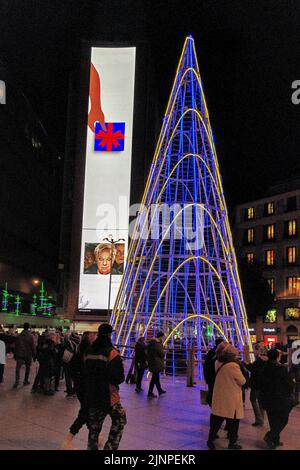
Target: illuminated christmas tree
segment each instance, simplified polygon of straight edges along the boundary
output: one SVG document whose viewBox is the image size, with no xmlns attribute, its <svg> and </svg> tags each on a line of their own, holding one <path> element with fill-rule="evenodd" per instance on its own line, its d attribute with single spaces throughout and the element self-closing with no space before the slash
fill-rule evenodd
<svg viewBox="0 0 300 470">
<path fill-rule="evenodd" d="M 187 353 L 190 343 L 196 343 L 200 365 L 202 354 L 217 335 L 241 348 L 248 344 L 251 352 L 251 344 L 233 244 L 215 146 L 192 37 L 188 37 L 185 41 L 149 175 L 134 233 L 131 240 L 125 271 L 115 304 L 111 321 L 116 331 L 114 341 L 124 348 L 133 345 L 139 335 L 146 335 L 149 328 L 166 332 L 165 344 L 172 348 L 179 348 Z"/>
</svg>

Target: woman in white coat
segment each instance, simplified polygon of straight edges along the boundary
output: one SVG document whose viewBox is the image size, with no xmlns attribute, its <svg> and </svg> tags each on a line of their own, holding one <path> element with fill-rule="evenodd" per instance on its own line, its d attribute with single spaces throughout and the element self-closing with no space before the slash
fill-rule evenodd
<svg viewBox="0 0 300 470">
<path fill-rule="evenodd" d="M 242 395 L 242 386 L 245 384 L 246 380 L 241 371 L 238 359 L 239 351 L 228 343 L 222 342 L 217 349 L 217 360 L 215 364 L 216 374 L 212 402 L 212 410 L 210 420 L 210 430 L 207 445 L 209 449 L 215 450 L 214 440 L 217 438 L 217 434 L 225 418 L 227 420 L 229 443 L 228 449 L 238 450 L 243 448 L 237 443 L 238 435 L 239 421 L 244 415 L 244 411 Z"/>
<path fill-rule="evenodd" d="M 0 383 L 4 382 L 3 381 L 4 369 L 4 367 L 6 363 L 6 346 L 4 342 L 0 338 Z"/>
</svg>

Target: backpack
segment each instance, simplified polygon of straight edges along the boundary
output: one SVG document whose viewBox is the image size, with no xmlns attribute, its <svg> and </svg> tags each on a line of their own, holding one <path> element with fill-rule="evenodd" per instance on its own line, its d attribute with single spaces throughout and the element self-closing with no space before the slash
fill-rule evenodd
<svg viewBox="0 0 300 470">
<path fill-rule="evenodd" d="M 72 352 L 67 349 L 65 349 L 63 353 L 62 360 L 65 363 L 69 363 L 72 359 L 74 355 L 74 352 Z"/>
<path fill-rule="evenodd" d="M 66 347 L 63 353 L 62 359 L 63 363 L 70 363 L 74 355 L 77 351 L 79 346 L 79 342 L 77 345 L 75 342 L 69 340 L 69 347 L 73 348 L 71 349 L 73 350 L 68 349 L 68 342 Z"/>
</svg>

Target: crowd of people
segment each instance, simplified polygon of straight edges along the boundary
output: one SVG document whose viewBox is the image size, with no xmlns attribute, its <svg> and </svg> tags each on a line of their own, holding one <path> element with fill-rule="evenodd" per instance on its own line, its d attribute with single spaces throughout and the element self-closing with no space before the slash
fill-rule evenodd
<svg viewBox="0 0 300 470">
<path fill-rule="evenodd" d="M 256 343 L 254 349 L 255 361 L 251 363 L 240 360 L 240 351 L 230 344 L 221 339 L 217 339 L 214 347 L 206 355 L 204 366 L 204 375 L 208 387 L 207 402 L 211 408 L 209 437 L 208 435 L 207 446 L 210 450 L 216 450 L 216 441 L 219 437 L 218 432 L 225 419 L 227 435 L 229 441 L 228 448 L 238 450 L 242 449 L 242 445 L 238 442 L 238 433 L 240 420 L 244 417 L 245 389 L 250 388 L 250 398 L 255 418 L 252 426 L 263 427 L 266 413 L 270 430 L 265 434 L 264 439 L 269 449 L 275 449 L 283 445 L 280 439 L 280 434 L 288 423 L 290 411 L 299 403 L 300 371 L 300 365 L 289 364 L 287 350 L 282 344 L 277 344 L 272 348 L 267 350 L 262 342 Z"/>
<path fill-rule="evenodd" d="M 125 381 L 123 362 L 117 349 L 113 347 L 111 340 L 112 328 L 109 324 L 101 324 L 97 333 L 86 332 L 81 336 L 75 332 L 68 334 L 63 334 L 61 330 L 47 330 L 41 335 L 31 331 L 29 323 L 25 323 L 23 331 L 17 335 L 13 330 L 6 333 L 4 329 L 0 329 L 0 381 L 3 381 L 6 353 L 13 353 L 16 362 L 15 381 L 13 388 L 18 389 L 20 384 L 21 370 L 25 365 L 23 382 L 24 386 L 30 385 L 29 379 L 32 363 L 38 363 L 34 381 L 31 390 L 32 394 L 39 393 L 50 396 L 58 392 L 61 379 L 65 379 L 66 388 L 65 392 L 67 398 L 77 397 L 80 404 L 80 409 L 77 417 L 71 425 L 68 433 L 62 445 L 62 449 L 73 449 L 73 438 L 85 424 L 89 429 L 87 449 L 94 450 L 101 447 L 107 450 L 114 450 L 118 448 L 126 422 L 126 413 L 120 402 L 119 385 Z M 153 373 L 149 386 L 148 399 L 157 397 L 153 392 L 155 385 L 160 396 L 167 392 L 161 388 L 160 375 L 164 368 L 164 354 L 163 342 L 164 334 L 160 332 L 146 344 L 143 337 L 139 338 L 136 345 L 133 365 L 137 393 L 142 392 L 142 381 L 146 369 Z M 106 415 L 110 415 L 112 423 L 107 441 L 103 442 L 101 431 Z"/>
<path fill-rule="evenodd" d="M 79 412 L 62 444 L 62 449 L 73 449 L 73 438 L 85 424 L 89 428 L 87 448 L 91 450 L 102 448 L 109 450 L 117 450 L 127 421 L 125 410 L 121 404 L 118 386 L 125 381 L 123 362 L 118 351 L 111 342 L 112 326 L 105 323 L 100 325 L 98 333 L 86 332 L 81 336 L 75 332 L 66 335 L 60 330 L 47 330 L 41 335 L 31 331 L 29 323 L 25 323 L 23 331 L 18 335 L 13 331 L 6 332 L 0 328 L 0 383 L 3 382 L 6 357 L 7 353 L 13 354 L 16 362 L 14 389 L 19 389 L 22 367 L 25 366 L 23 381 L 24 386 L 30 385 L 29 379 L 32 362 L 37 364 L 35 378 L 30 391 L 34 394 L 40 393 L 51 396 L 60 390 L 60 382 L 64 377 L 66 388 L 66 398 L 77 398 L 80 404 Z M 271 450 L 283 445 L 280 439 L 280 433 L 288 423 L 290 411 L 299 403 L 300 373 L 300 365 L 289 363 L 286 348 L 279 344 L 267 351 L 262 341 L 254 345 L 255 362 L 242 360 L 240 351 L 222 339 L 216 338 L 214 347 L 206 354 L 204 365 L 204 375 L 208 388 L 206 400 L 211 409 L 209 434 L 207 442 L 208 449 L 215 450 L 221 424 L 226 421 L 228 448 L 234 450 L 242 449 L 239 439 L 239 423 L 244 416 L 245 390 L 250 387 L 250 397 L 255 419 L 252 426 L 263 427 L 267 415 L 270 429 L 263 438 Z M 165 366 L 164 332 L 158 332 L 155 337 L 146 341 L 144 337 L 140 337 L 135 346 L 133 361 L 126 378 L 126 382 L 135 383 L 136 394 L 142 392 L 142 382 L 146 370 L 152 373 L 147 395 L 148 399 L 156 398 L 155 386 L 159 395 L 167 393 L 160 384 L 160 375 Z M 111 419 L 111 426 L 106 443 L 101 435 L 102 425 L 107 414 Z"/>
</svg>

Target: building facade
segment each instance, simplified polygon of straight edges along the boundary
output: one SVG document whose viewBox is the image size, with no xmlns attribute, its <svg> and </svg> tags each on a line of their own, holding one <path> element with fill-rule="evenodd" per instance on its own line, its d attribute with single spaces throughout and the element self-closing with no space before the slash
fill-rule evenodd
<svg viewBox="0 0 300 470">
<path fill-rule="evenodd" d="M 284 182 L 270 188 L 263 198 L 238 205 L 235 211 L 235 245 L 238 256 L 245 259 L 247 263 L 261 266 L 264 277 L 267 281 L 271 291 L 274 295 L 274 305 L 266 312 L 257 312 L 256 324 L 249 323 L 249 328 L 254 340 L 262 340 L 269 344 L 279 341 L 290 344 L 294 339 L 299 339 L 300 329 L 300 193 L 300 177 L 293 180 Z"/>
<path fill-rule="evenodd" d="M 9 293 L 9 311 L 15 309 L 15 300 L 19 295 L 21 311 L 29 312 L 32 295 L 38 295 L 43 282 L 48 294 L 55 300 L 57 285 L 57 278 L 62 172 L 62 160 L 27 98 L 22 91 L 15 76 L 10 73 L 7 66 L 0 61 L 0 229 L 0 311 L 3 310 L 3 292 L 7 289 Z"/>
</svg>

